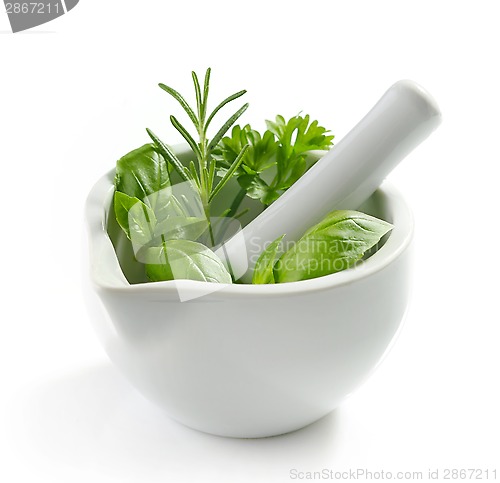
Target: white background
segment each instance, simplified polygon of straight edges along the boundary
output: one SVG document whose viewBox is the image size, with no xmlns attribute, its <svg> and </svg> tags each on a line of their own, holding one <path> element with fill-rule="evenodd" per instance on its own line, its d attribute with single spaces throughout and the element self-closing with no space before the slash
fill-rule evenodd
<svg viewBox="0 0 500 483">
<path fill-rule="evenodd" d="M 0 482 L 287 482 L 292 468 L 304 471 L 359 468 L 397 472 L 453 468 L 496 469 L 500 479 L 499 309 L 498 248 L 500 237 L 499 171 L 500 91 L 498 2 L 372 1 L 359 2 L 233 1 L 174 2 L 166 1 L 82 0 L 74 10 L 58 20 L 25 33 L 12 35 L 3 8 L 0 17 L 0 154 L 2 305 L 0 341 Z M 204 435 L 175 424 L 142 398 L 112 367 L 91 330 L 81 291 L 83 204 L 90 186 L 124 153 L 148 141 L 144 128 L 150 127 L 174 144 L 180 140 L 167 121 L 174 104 L 155 84 L 162 81 L 189 93 L 191 69 L 202 70 L 213 67 L 213 99 L 246 87 L 251 108 L 243 119 L 262 129 L 264 119 L 279 113 L 289 116 L 303 110 L 318 119 L 341 139 L 393 82 L 401 78 L 415 79 L 430 91 L 441 105 L 444 122 L 437 132 L 403 162 L 390 177 L 408 199 L 416 216 L 414 292 L 404 329 L 392 352 L 372 378 L 337 410 L 323 420 L 297 433 L 263 440 L 231 440 Z"/>
</svg>

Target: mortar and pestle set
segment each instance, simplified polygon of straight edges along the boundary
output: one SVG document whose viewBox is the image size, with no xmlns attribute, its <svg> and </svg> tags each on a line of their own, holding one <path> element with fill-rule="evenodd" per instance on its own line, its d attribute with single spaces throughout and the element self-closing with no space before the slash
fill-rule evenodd
<svg viewBox="0 0 500 483">
<path fill-rule="evenodd" d="M 394 228 L 382 246 L 359 266 L 327 276 L 298 282 L 264 285 L 246 283 L 226 285 L 186 280 L 177 280 L 149 283 L 134 283 L 134 260 L 123 234 L 112 215 L 114 169 L 102 177 L 91 190 L 86 205 L 90 268 L 88 303 L 94 327 L 108 355 L 129 381 L 146 397 L 165 410 L 170 417 L 192 428 L 221 436 L 253 438 L 277 435 L 299 429 L 323 417 L 335 408 L 366 379 L 382 360 L 401 326 L 409 295 L 410 251 L 413 229 L 412 215 L 401 194 L 384 180 L 394 167 L 439 125 L 441 118 L 438 106 L 428 93 L 414 82 L 404 80 L 394 84 L 360 122 L 287 191 L 216 252 L 244 282 L 250 282 L 257 252 L 284 233 L 287 241 L 296 241 L 309 228 L 334 209 L 356 209 L 393 223 Z M 188 147 L 182 146 L 175 149 L 181 160 L 189 157 Z"/>
</svg>

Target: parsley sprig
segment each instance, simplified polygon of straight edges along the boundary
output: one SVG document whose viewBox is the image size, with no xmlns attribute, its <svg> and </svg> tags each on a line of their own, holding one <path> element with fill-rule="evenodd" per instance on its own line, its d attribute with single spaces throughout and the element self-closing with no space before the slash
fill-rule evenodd
<svg viewBox="0 0 500 483">
<path fill-rule="evenodd" d="M 241 187 L 249 197 L 259 200 L 267 206 L 274 201 L 296 181 L 304 174 L 308 167 L 306 160 L 308 152 L 315 150 L 326 150 L 331 147 L 334 136 L 316 121 L 310 122 L 310 116 L 295 116 L 286 121 L 283 116 L 277 115 L 275 121 L 266 121 L 267 129 L 262 135 L 248 124 L 243 127 L 236 126 L 232 129 L 231 136 L 223 138 L 214 154 L 220 167 L 219 173 L 227 172 L 232 166 L 244 146 L 249 146 L 242 163 L 234 172 Z"/>
</svg>

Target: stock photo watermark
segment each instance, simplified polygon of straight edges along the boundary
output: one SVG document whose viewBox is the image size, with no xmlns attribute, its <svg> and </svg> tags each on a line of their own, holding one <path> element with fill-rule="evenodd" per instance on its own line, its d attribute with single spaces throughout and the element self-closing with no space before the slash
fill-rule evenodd
<svg viewBox="0 0 500 483">
<path fill-rule="evenodd" d="M 289 470 L 289 479 L 293 481 L 450 481 L 454 480 L 469 481 L 488 480 L 492 481 L 497 480 L 497 468 L 428 468 L 422 471 L 400 470 L 394 470 L 390 471 L 385 469 L 351 468 L 344 470 L 336 470 L 329 468 L 324 468 L 314 471 L 305 471 L 293 468 Z"/>
<path fill-rule="evenodd" d="M 28 2 L 10 1 L 4 0 L 5 12 L 8 16 L 11 27 L 13 33 L 24 31 L 41 25 L 49 22 L 65 14 L 74 8 L 79 2 L 79 0 L 55 0 L 36 2 Z"/>
<path fill-rule="evenodd" d="M 238 219 L 225 216 L 208 216 L 199 193 L 188 181 L 169 186 L 146 197 L 143 202 L 120 193 L 115 194 L 115 214 L 131 242 L 135 259 L 145 266 L 146 273 L 150 281 L 175 280 L 202 280 L 219 282 L 193 288 L 194 284 L 176 283 L 181 301 L 191 300 L 222 289 L 227 285 L 242 278 L 249 269 L 258 266 L 260 257 L 277 244 L 268 268 L 276 273 L 285 272 L 300 280 L 307 280 L 353 268 L 360 269 L 365 261 L 365 243 L 353 234 L 349 237 L 313 235 L 294 241 L 282 237 L 273 242 L 247 235 Z M 196 271 L 204 273 L 204 278 L 197 277 Z M 372 246 L 372 253 L 378 249 L 378 243 Z"/>
<path fill-rule="evenodd" d="M 363 270 L 365 262 L 383 245 L 384 235 L 393 227 L 389 223 L 368 217 L 364 226 L 360 221 L 351 221 L 348 212 L 333 212 L 332 218 L 320 230 L 310 229 L 299 240 L 287 239 L 286 234 L 272 241 L 256 236 L 255 230 L 247 230 L 237 217 L 227 216 L 226 211 L 219 216 L 211 216 L 201 195 L 191 181 L 172 184 L 149 195 L 142 201 L 119 192 L 115 193 L 114 204 L 116 218 L 130 240 L 136 261 L 145 266 L 146 275 L 149 281 L 174 281 L 181 301 L 191 300 L 224 289 L 227 285 L 244 281 L 248 283 L 248 274 L 253 271 L 252 284 L 270 284 L 313 279 L 350 269 Z M 184 283 L 188 280 L 217 282 L 203 286 L 199 284 Z"/>
</svg>

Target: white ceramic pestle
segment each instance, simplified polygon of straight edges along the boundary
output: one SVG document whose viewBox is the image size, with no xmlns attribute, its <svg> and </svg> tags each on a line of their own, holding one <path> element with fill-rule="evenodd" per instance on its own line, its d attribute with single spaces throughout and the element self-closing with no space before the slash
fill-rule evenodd
<svg viewBox="0 0 500 483">
<path fill-rule="evenodd" d="M 441 114 L 436 102 L 424 89 L 413 81 L 401 80 L 392 85 L 378 102 L 354 128 L 276 201 L 261 213 L 238 234 L 226 242 L 216 253 L 242 282 L 250 283 L 254 266 L 260 253 L 268 243 L 286 233 L 286 243 L 298 240 L 306 230 L 318 222 L 329 212 L 336 209 L 355 209 L 371 195 L 399 162 L 434 131 L 441 121 Z"/>
</svg>

